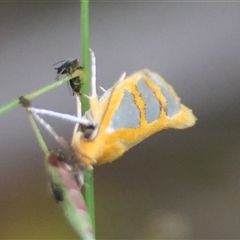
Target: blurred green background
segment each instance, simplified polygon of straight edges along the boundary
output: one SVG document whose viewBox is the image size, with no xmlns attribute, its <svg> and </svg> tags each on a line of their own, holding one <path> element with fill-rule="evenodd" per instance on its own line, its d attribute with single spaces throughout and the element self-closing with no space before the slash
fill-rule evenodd
<svg viewBox="0 0 240 240">
<path fill-rule="evenodd" d="M 97 76 L 98 84 L 108 89 L 125 70 L 129 74 L 146 67 L 161 74 L 175 89 L 184 104 L 190 107 L 198 118 L 197 126 L 183 131 L 171 130 L 161 132 L 146 140 L 131 150 L 118 160 L 95 168 L 96 213 L 97 239 L 240 239 L 240 194 L 239 159 L 240 153 L 239 128 L 240 46 L 240 2 L 165 2 L 113 1 L 93 1 L 90 5 L 91 47 L 97 56 Z M 54 81 L 56 74 L 51 65 L 63 59 L 80 58 L 79 2 L 54 2 L 33 1 L 29 2 L 0 2 L 0 107 L 22 95 L 38 89 Z M 54 201 L 48 190 L 43 161 L 43 155 L 28 121 L 25 111 L 19 107 L 0 116 L 0 239 L 77 239 L 76 235 L 64 217 L 62 211 Z M 72 114 L 75 114 L 75 102 L 66 84 L 38 98 L 33 101 L 34 106 Z M 74 125 L 58 120 L 45 118 L 60 134 L 70 139 Z M 51 148 L 58 146 L 42 127 L 45 139 Z"/>
</svg>

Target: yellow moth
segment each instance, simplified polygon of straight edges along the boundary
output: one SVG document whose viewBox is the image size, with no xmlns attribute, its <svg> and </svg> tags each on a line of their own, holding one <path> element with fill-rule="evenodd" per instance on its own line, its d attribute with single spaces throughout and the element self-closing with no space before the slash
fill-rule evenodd
<svg viewBox="0 0 240 240">
<path fill-rule="evenodd" d="M 95 94 L 90 97 L 90 109 L 86 114 L 87 118 L 92 120 L 92 130 L 85 137 L 83 132 L 87 130 L 84 125 L 74 132 L 71 144 L 76 156 L 88 165 L 91 165 L 95 163 L 100 164 L 113 161 L 125 153 L 129 149 L 153 134 L 164 129 L 171 128 L 182 129 L 190 127 L 195 124 L 196 119 L 191 110 L 181 103 L 179 98 L 173 88 L 161 77 L 156 73 L 150 71 L 145 69 L 134 74 L 115 83 L 114 86 L 106 91 L 99 100 Z"/>
<path fill-rule="evenodd" d="M 41 109 L 30 109 L 35 116 L 38 114 L 46 114 L 72 121 L 76 123 L 73 134 L 71 145 L 76 157 L 87 165 L 100 164 L 113 161 L 121 156 L 128 150 L 148 137 L 164 129 L 172 128 L 179 129 L 184 129 L 192 126 L 196 123 L 196 118 L 190 109 L 181 103 L 179 98 L 171 85 L 170 85 L 158 74 L 147 69 L 141 70 L 128 77 L 123 74 L 119 81 L 118 81 L 99 98 L 96 93 L 96 67 L 94 54 L 91 50 L 92 68 L 91 86 L 92 88 L 91 96 L 88 97 L 90 102 L 90 108 L 82 117 L 81 112 L 80 99 L 78 94 L 75 95 L 77 102 L 77 117 Z"/>
</svg>

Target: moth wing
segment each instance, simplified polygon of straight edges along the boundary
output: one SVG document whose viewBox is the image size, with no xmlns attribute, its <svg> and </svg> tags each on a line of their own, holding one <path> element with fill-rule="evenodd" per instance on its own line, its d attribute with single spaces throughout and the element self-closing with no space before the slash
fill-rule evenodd
<svg viewBox="0 0 240 240">
<path fill-rule="evenodd" d="M 183 104 L 181 103 L 180 99 L 175 91 L 171 85 L 169 84 L 158 74 L 146 69 L 146 70 L 143 71 L 149 76 L 150 80 L 154 82 L 157 89 L 158 88 L 159 89 L 161 93 L 164 97 L 166 102 L 165 108 L 166 114 L 166 124 L 165 128 L 169 128 L 182 129 L 190 127 L 192 127 L 195 123 L 197 119 L 190 109 Z"/>
</svg>

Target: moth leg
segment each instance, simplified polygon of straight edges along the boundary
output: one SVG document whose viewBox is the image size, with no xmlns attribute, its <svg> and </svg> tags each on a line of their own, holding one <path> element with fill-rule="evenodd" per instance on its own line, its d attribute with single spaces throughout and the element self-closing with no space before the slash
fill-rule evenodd
<svg viewBox="0 0 240 240">
<path fill-rule="evenodd" d="M 104 94 L 106 91 L 106 89 L 100 86 L 99 88 L 101 89 Z"/>
<path fill-rule="evenodd" d="M 117 81 L 120 82 L 124 80 L 126 76 L 126 72 L 123 72 L 119 80 Z"/>
<path fill-rule="evenodd" d="M 29 107 L 28 110 L 39 115 L 47 115 L 53 117 L 60 118 L 67 121 L 75 123 L 79 123 L 87 126 L 92 124 L 92 123 L 89 119 L 78 117 L 72 115 L 56 112 L 50 110 L 34 108 L 33 107 Z"/>
<path fill-rule="evenodd" d="M 58 135 L 54 129 L 42 118 L 36 113 L 32 111 L 32 107 L 28 107 L 30 108 L 27 108 L 27 110 L 30 114 L 34 115 L 33 116 L 37 121 L 38 122 L 51 134 L 49 135 L 52 135 L 59 144 L 65 148 L 68 149 L 70 148 L 69 144 L 63 137 Z"/>
<path fill-rule="evenodd" d="M 77 112 L 77 117 L 80 118 L 82 117 L 81 103 L 80 96 L 77 94 L 75 94 L 76 104 L 77 110 L 76 108 Z M 76 123 L 74 128 L 73 135 L 76 133 L 79 127 L 79 123 Z"/>
<path fill-rule="evenodd" d="M 28 112 L 30 114 L 42 125 L 43 125 L 46 130 L 51 134 L 60 145 L 67 149 L 69 149 L 69 144 L 63 137 L 59 136 L 51 126 L 43 119 L 34 112 L 32 110 L 35 108 L 31 107 L 31 102 L 23 96 L 22 96 L 20 97 L 19 98 L 19 102 Z"/>
<path fill-rule="evenodd" d="M 80 118 L 82 117 L 81 103 L 80 96 L 76 94 L 75 93 L 76 104 L 77 110 L 76 108 L 77 112 L 77 117 Z"/>
</svg>

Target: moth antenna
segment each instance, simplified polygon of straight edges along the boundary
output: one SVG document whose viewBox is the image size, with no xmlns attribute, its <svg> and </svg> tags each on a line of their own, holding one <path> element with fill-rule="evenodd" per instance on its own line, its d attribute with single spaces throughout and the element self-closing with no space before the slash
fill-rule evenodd
<svg viewBox="0 0 240 240">
<path fill-rule="evenodd" d="M 82 117 L 81 104 L 80 96 L 77 94 L 73 95 L 75 96 L 77 109 L 77 117 L 80 118 Z M 75 134 L 79 127 L 79 123 L 76 123 L 73 131 L 73 134 Z"/>
<path fill-rule="evenodd" d="M 90 49 L 91 61 L 91 93 L 92 97 L 93 95 L 97 95 L 96 90 L 96 58 L 94 53 L 91 49 L 90 47 L 89 51 Z"/>
<path fill-rule="evenodd" d="M 87 119 L 77 117 L 72 115 L 66 114 L 61 113 L 48 110 L 44 109 L 39 109 L 31 107 L 28 108 L 28 109 L 30 112 L 42 115 L 47 115 L 53 117 L 60 118 L 67 121 L 75 123 L 79 123 L 85 125 L 90 125 L 93 123 Z"/>
<path fill-rule="evenodd" d="M 103 91 L 104 94 L 106 91 L 106 89 L 100 86 L 99 88 Z"/>
</svg>

